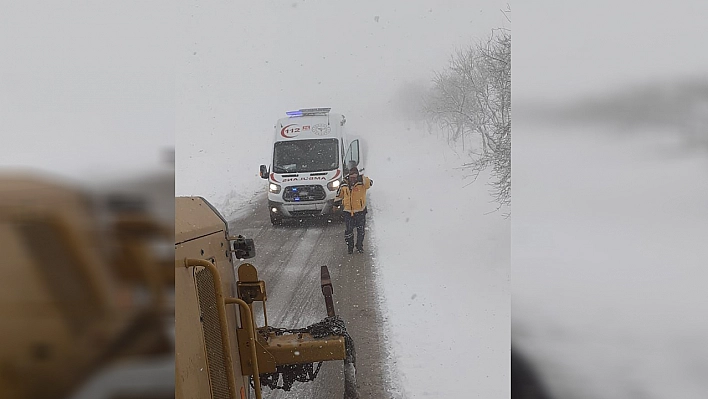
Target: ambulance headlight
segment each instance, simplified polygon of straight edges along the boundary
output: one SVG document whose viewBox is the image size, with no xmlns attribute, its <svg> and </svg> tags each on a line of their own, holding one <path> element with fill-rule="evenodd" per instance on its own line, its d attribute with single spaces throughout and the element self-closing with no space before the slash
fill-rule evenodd
<svg viewBox="0 0 708 399">
<path fill-rule="evenodd" d="M 341 183 L 339 180 L 335 180 L 333 181 L 328 183 L 327 186 L 330 191 L 334 191 L 338 189 Z"/>
<path fill-rule="evenodd" d="M 269 191 L 272 193 L 277 194 L 280 192 L 281 188 L 281 186 L 277 184 L 273 183 L 270 183 L 269 186 Z"/>
</svg>

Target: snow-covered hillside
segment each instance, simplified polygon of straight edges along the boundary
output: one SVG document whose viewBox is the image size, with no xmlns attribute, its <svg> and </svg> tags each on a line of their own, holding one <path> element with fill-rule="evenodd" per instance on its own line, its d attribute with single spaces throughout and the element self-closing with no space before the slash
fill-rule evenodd
<svg viewBox="0 0 708 399">
<path fill-rule="evenodd" d="M 371 237 L 374 241 L 390 341 L 407 398 L 479 397 L 484 398 L 503 398 L 509 395 L 510 302 L 510 219 L 502 217 L 505 210 L 497 210 L 488 193 L 484 175 L 474 184 L 462 179 L 465 173 L 458 168 L 464 160 L 440 140 L 421 129 L 406 129 L 403 123 L 387 123 L 371 130 L 370 150 L 373 160 L 369 169 L 375 185 L 371 190 Z"/>
</svg>

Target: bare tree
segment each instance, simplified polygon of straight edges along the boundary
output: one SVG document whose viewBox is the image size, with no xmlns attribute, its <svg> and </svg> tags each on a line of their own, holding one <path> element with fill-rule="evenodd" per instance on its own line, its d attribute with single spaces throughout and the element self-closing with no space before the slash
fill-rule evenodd
<svg viewBox="0 0 708 399">
<path fill-rule="evenodd" d="M 429 118 L 440 128 L 447 133 L 449 143 L 461 141 L 464 149 L 465 137 L 479 138 L 480 146 L 467 149 L 473 160 L 463 165 L 475 180 L 483 170 L 491 168 L 491 193 L 500 206 L 511 204 L 511 36 L 508 30 L 499 29 L 493 31 L 489 38 L 464 50 L 458 50 L 453 56 L 447 69 L 436 74 L 433 79 L 433 87 L 425 102 L 425 110 Z"/>
</svg>

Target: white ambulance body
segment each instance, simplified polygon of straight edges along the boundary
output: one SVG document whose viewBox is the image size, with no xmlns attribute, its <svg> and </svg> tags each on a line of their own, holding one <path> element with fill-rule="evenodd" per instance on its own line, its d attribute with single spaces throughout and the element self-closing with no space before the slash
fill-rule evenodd
<svg viewBox="0 0 708 399">
<path fill-rule="evenodd" d="M 363 147 L 360 140 L 345 132 L 345 115 L 329 112 L 331 108 L 312 108 L 287 112 L 289 116 L 278 120 L 275 127 L 275 136 L 270 166 L 260 165 L 260 176 L 268 181 L 268 198 L 271 223 L 276 224 L 287 218 L 300 218 L 335 214 L 341 210 L 341 203 L 335 203 L 336 193 L 349 168 L 355 165 L 361 170 L 363 166 Z"/>
</svg>

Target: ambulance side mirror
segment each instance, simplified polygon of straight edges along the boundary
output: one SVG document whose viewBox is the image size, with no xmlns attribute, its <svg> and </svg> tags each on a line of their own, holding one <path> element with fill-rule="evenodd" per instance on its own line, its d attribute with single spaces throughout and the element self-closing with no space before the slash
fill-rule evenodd
<svg viewBox="0 0 708 399">
<path fill-rule="evenodd" d="M 267 165 L 260 165 L 260 169 L 259 173 L 261 178 L 266 179 L 268 178 L 268 170 L 266 166 Z"/>
</svg>

